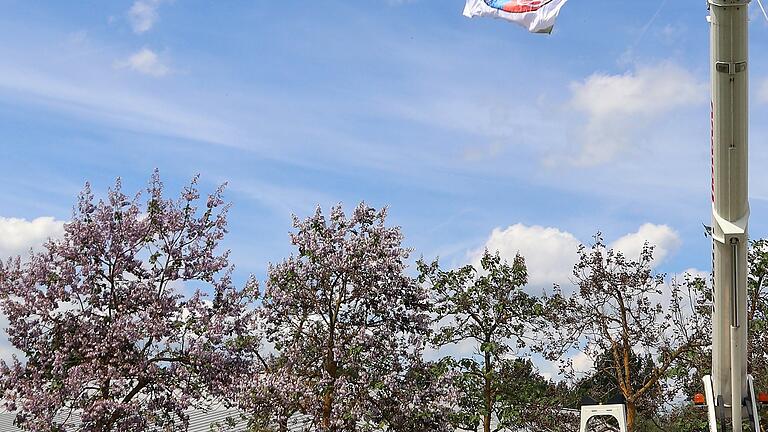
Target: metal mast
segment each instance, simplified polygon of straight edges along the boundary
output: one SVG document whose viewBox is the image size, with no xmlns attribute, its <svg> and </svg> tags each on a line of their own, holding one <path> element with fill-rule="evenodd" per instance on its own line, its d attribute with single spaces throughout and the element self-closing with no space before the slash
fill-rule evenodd
<svg viewBox="0 0 768 432">
<path fill-rule="evenodd" d="M 747 232 L 749 212 L 748 195 L 748 5 L 751 0 L 708 0 L 711 36 L 712 128 L 711 144 L 712 160 L 712 218 L 714 302 L 712 346 L 712 375 L 704 378 L 705 392 L 709 413 L 710 432 L 717 432 L 718 422 L 724 431 L 727 418 L 731 418 L 732 432 L 742 432 L 742 419 L 749 419 L 756 431 L 760 431 L 751 377 L 747 376 Z"/>
</svg>

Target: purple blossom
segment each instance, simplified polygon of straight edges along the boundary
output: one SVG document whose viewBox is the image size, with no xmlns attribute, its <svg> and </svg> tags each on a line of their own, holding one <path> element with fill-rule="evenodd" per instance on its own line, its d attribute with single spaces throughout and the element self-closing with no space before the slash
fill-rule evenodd
<svg viewBox="0 0 768 432">
<path fill-rule="evenodd" d="M 254 425 L 278 424 L 278 430 L 285 431 L 285 418 L 296 413 L 312 416 L 316 427 L 324 432 L 370 430 L 371 425 L 385 425 L 390 430 L 444 430 L 446 424 L 443 414 L 446 409 L 439 379 L 427 374 L 431 367 L 421 359 L 421 355 L 429 328 L 429 296 L 427 291 L 406 273 L 409 250 L 401 246 L 403 237 L 399 228 L 385 226 L 386 214 L 360 203 L 348 218 L 338 205 L 327 216 L 318 208 L 314 215 L 304 220 L 294 217 L 295 231 L 289 236 L 298 253 L 270 267 L 262 311 L 268 339 L 278 351 L 262 361 L 266 372 L 254 383 L 247 406 L 252 413 Z M 423 379 L 415 379 L 415 374 L 423 374 Z"/>
<path fill-rule="evenodd" d="M 76 414 L 82 417 L 81 431 L 142 430 L 155 426 L 186 430 L 188 419 L 183 410 L 207 401 L 232 397 L 239 377 L 251 370 L 259 341 L 253 334 L 255 313 L 249 305 L 258 295 L 258 284 L 251 278 L 242 290 L 233 287 L 227 252 L 220 253 L 217 248 L 226 231 L 227 206 L 222 199 L 223 187 L 209 196 L 204 208 L 198 209 L 199 196 L 196 177 L 176 200 L 163 198 L 163 185 L 155 171 L 145 194 L 124 195 L 119 178 L 104 200 L 96 201 L 87 183 L 82 192 L 62 239 L 48 241 L 43 252 L 32 254 L 27 261 L 16 258 L 0 264 L 0 306 L 10 321 L 8 332 L 12 344 L 26 356 L 26 361 L 0 362 L 0 386 L 6 409 L 18 412 L 17 422 L 24 430 L 69 430 L 63 419 Z M 212 293 L 210 300 L 199 290 L 187 300 L 175 289 L 182 283 L 195 281 Z"/>
</svg>

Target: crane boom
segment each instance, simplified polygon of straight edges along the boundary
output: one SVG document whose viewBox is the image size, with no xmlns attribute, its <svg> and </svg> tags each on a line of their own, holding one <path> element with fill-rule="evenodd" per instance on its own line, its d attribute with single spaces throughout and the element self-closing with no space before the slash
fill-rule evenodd
<svg viewBox="0 0 768 432">
<path fill-rule="evenodd" d="M 748 6 L 751 0 L 708 0 L 711 38 L 712 130 L 711 140 L 712 176 L 713 302 L 712 337 L 712 375 L 704 378 L 709 413 L 710 431 L 717 432 L 717 423 L 725 430 L 726 419 L 730 418 L 733 432 L 742 432 L 742 419 L 749 419 L 755 429 L 760 431 L 751 380 L 747 373 L 747 253 L 749 208 L 748 199 Z"/>
</svg>

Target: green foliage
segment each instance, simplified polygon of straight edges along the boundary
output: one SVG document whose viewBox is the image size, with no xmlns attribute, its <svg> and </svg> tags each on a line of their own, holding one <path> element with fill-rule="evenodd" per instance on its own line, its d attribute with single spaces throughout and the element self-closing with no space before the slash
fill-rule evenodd
<svg viewBox="0 0 768 432">
<path fill-rule="evenodd" d="M 605 402 L 612 397 L 621 394 L 621 390 L 617 384 L 616 379 L 615 363 L 612 354 L 607 351 L 599 355 L 595 362 L 594 370 L 590 375 L 578 381 L 575 386 L 575 392 L 581 396 L 587 395 L 599 402 Z M 629 365 L 632 388 L 638 388 L 651 379 L 656 367 L 652 354 L 638 354 L 631 350 Z M 660 407 L 663 398 L 661 385 L 655 385 L 652 389 L 644 394 L 635 404 L 640 415 L 654 416 Z"/>
<path fill-rule="evenodd" d="M 748 286 L 749 338 L 750 360 L 749 368 L 755 379 L 755 384 L 758 389 L 768 389 L 768 335 L 765 331 L 768 327 L 768 278 L 768 240 L 762 239 L 751 242 L 748 257 L 749 264 Z"/>
<path fill-rule="evenodd" d="M 437 262 L 429 264 L 419 261 L 420 281 L 431 283 L 439 325 L 433 340 L 437 346 L 467 342 L 474 343 L 475 355 L 453 361 L 457 373 L 454 385 L 458 392 L 458 408 L 453 416 L 453 423 L 460 428 L 475 429 L 481 425 L 488 432 L 491 417 L 497 419 L 500 427 L 511 427 L 523 424 L 528 413 L 547 392 L 552 385 L 538 374 L 530 360 L 512 358 L 516 348 L 522 348 L 543 310 L 538 299 L 527 294 L 523 289 L 527 281 L 527 272 L 523 258 L 518 254 L 511 263 L 504 262 L 498 254 L 491 254 L 486 251 L 480 261 L 480 270 L 471 265 L 449 271 L 441 271 Z"/>
</svg>

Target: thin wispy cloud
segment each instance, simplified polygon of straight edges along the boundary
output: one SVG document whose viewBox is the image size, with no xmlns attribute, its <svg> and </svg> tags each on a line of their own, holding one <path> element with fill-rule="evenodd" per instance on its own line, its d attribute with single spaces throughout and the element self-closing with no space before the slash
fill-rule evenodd
<svg viewBox="0 0 768 432">
<path fill-rule="evenodd" d="M 278 215 L 283 216 L 311 214 L 317 205 L 334 205 L 334 200 L 327 194 L 302 187 L 294 187 L 253 180 L 237 180 L 229 182 L 229 190 L 242 195 L 248 200 L 252 200 L 274 212 Z"/>
<path fill-rule="evenodd" d="M 196 141 L 236 147 L 238 144 L 236 128 L 226 122 L 217 120 L 214 116 L 182 107 L 178 104 L 134 90 L 130 87 L 111 81 L 100 82 L 96 80 L 70 79 L 63 76 L 53 76 L 18 67 L 4 68 L 0 66 L 0 94 L 3 99 L 16 101 L 20 103 L 35 105 L 80 118 L 86 121 L 101 123 L 122 129 L 151 134 L 159 134 L 188 139 Z"/>
<path fill-rule="evenodd" d="M 128 57 L 126 60 L 116 62 L 115 66 L 118 68 L 125 68 L 130 69 L 142 74 L 157 77 L 161 77 L 169 74 L 171 70 L 167 65 L 165 65 L 156 53 L 150 49 L 146 48 L 142 48 L 142 49 Z"/>
<path fill-rule="evenodd" d="M 128 18 L 133 30 L 137 34 L 141 34 L 151 30 L 159 19 L 158 9 L 162 1 L 163 0 L 136 0 L 128 11 Z"/>
<path fill-rule="evenodd" d="M 480 162 L 493 159 L 501 154 L 504 149 L 504 144 L 498 140 L 487 145 L 471 147 L 466 148 L 463 153 L 463 159 L 469 162 Z"/>
<path fill-rule="evenodd" d="M 643 39 L 648 30 L 653 24 L 656 20 L 662 11 L 668 0 L 662 0 L 657 10 L 641 29 L 640 33 L 634 42 L 629 49 L 632 50 L 636 48 L 640 43 Z"/>
</svg>

